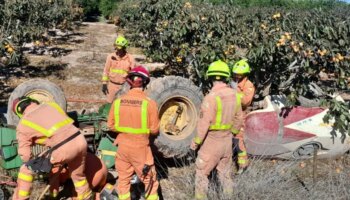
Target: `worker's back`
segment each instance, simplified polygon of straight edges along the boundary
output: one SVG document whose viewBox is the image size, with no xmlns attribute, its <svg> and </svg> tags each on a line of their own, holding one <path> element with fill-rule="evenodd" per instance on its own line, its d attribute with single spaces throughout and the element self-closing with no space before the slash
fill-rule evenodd
<svg viewBox="0 0 350 200">
<path fill-rule="evenodd" d="M 206 108 L 201 108 L 207 112 L 208 112 L 207 116 L 209 117 L 211 122 L 211 126 L 216 125 L 218 118 L 221 118 L 221 125 L 225 125 L 238 126 L 242 123 L 241 118 L 235 117 L 237 112 L 241 112 L 240 103 L 237 103 L 236 92 L 231 88 L 225 84 L 221 83 L 213 87 L 209 94 L 205 98 L 203 103 L 203 107 L 208 107 Z M 209 128 L 208 138 L 222 138 L 231 140 L 232 138 L 231 128 L 227 128 L 226 130 L 215 130 L 215 128 Z M 202 129 L 202 127 L 208 127 L 205 125 L 203 126 L 199 123 L 197 129 Z M 218 111 L 219 106 L 222 108 Z"/>
<path fill-rule="evenodd" d="M 69 118 L 61 108 L 55 103 L 45 103 L 39 105 L 35 104 L 31 104 L 27 109 L 19 123 L 17 127 L 18 137 L 24 136 L 29 137 L 36 143 L 45 145 L 51 147 L 57 144 L 75 133 L 79 131 L 73 124 L 73 120 Z M 20 134 L 24 132 L 26 134 Z"/>
<path fill-rule="evenodd" d="M 114 130 L 116 129 L 116 123 L 118 123 L 118 129 L 119 135 L 118 135 L 115 143 L 120 144 L 124 143 L 136 145 L 149 145 L 149 134 L 154 134 L 158 132 L 159 127 L 159 123 L 157 107 L 156 102 L 148 98 L 144 92 L 140 89 L 135 89 L 131 90 L 113 103 L 109 117 L 108 124 L 111 129 Z M 116 105 L 119 105 L 119 109 L 117 109 Z"/>
</svg>

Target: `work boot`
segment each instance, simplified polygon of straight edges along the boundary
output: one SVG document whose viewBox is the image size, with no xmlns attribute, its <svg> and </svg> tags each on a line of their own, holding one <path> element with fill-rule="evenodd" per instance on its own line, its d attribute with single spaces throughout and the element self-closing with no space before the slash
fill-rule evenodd
<svg viewBox="0 0 350 200">
<path fill-rule="evenodd" d="M 107 183 L 103 189 L 100 193 L 100 199 L 103 200 L 118 200 L 118 196 L 116 192 L 113 188 L 113 185 L 112 185 L 108 183 Z"/>
<path fill-rule="evenodd" d="M 141 182 L 140 178 L 135 174 L 134 174 L 131 179 L 130 182 L 130 184 L 137 184 Z"/>
<path fill-rule="evenodd" d="M 247 167 L 241 167 L 243 168 L 240 167 L 238 171 L 234 174 L 239 175 L 240 175 L 244 173 L 247 169 Z"/>
<path fill-rule="evenodd" d="M 109 193 L 105 190 L 103 190 L 100 194 L 100 199 L 103 200 L 118 200 L 118 196 L 116 192 L 115 191 L 114 189 L 112 193 Z"/>
</svg>

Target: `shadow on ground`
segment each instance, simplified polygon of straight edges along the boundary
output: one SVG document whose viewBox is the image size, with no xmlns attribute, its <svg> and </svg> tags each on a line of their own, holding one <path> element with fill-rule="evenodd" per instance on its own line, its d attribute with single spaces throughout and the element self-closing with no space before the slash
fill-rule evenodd
<svg viewBox="0 0 350 200">
<path fill-rule="evenodd" d="M 67 68 L 67 64 L 63 63 L 58 63 L 54 64 L 50 64 L 46 66 L 35 66 L 29 65 L 20 67 L 18 66 L 9 66 L 1 68 L 0 69 L 0 106 L 6 106 L 7 102 L 8 99 L 11 93 L 14 89 L 14 87 L 9 84 L 10 81 L 14 81 L 14 79 L 28 78 L 45 78 L 49 76 L 54 76 L 59 79 L 64 80 L 65 78 L 63 71 Z"/>
</svg>

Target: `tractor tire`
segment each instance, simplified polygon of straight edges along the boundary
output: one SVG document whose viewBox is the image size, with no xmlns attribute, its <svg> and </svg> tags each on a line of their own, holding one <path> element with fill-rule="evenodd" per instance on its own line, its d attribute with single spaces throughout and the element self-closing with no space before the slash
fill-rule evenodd
<svg viewBox="0 0 350 200">
<path fill-rule="evenodd" d="M 17 98 L 23 96 L 28 96 L 38 100 L 40 102 L 55 101 L 59 105 L 60 105 L 63 110 L 66 110 L 67 106 L 67 102 L 64 93 L 60 87 L 53 83 L 47 80 L 41 79 L 32 79 L 34 80 L 27 81 L 19 85 L 15 89 L 11 94 L 8 102 L 7 113 L 7 123 L 15 126 L 18 124 L 19 120 L 18 116 L 12 112 L 12 102 Z"/>
<path fill-rule="evenodd" d="M 162 78 L 152 79 L 147 88 L 146 92 L 150 98 L 156 101 L 158 105 L 159 116 L 160 120 L 160 129 L 159 134 L 154 143 L 157 148 L 157 151 L 161 153 L 163 157 L 168 158 L 173 157 L 180 158 L 188 154 L 190 148 L 190 144 L 196 133 L 196 128 L 200 110 L 200 106 L 203 99 L 203 94 L 199 87 L 195 86 L 191 80 L 182 77 L 172 76 L 167 76 Z"/>
<path fill-rule="evenodd" d="M 298 98 L 297 99 L 300 104 L 300 106 L 307 107 L 319 107 L 321 105 L 321 101 L 317 99 L 310 99 L 303 96 L 298 96 Z"/>
<path fill-rule="evenodd" d="M 5 200 L 9 199 L 7 194 L 7 190 L 6 192 L 5 187 L 1 187 L 0 185 L 0 200 Z"/>
</svg>

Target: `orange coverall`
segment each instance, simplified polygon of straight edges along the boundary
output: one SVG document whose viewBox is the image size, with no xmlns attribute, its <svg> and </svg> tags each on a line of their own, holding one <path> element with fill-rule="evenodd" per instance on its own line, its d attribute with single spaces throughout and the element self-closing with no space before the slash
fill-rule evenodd
<svg viewBox="0 0 350 200">
<path fill-rule="evenodd" d="M 100 159 L 95 155 L 91 153 L 87 152 L 86 159 L 86 163 L 85 172 L 88 183 L 90 188 L 96 192 L 100 192 L 102 189 L 106 184 L 107 176 L 108 172 L 107 168 L 101 159 Z M 60 185 L 65 183 L 70 177 L 70 170 L 65 168 L 63 168 L 60 173 L 59 178 L 53 179 L 51 179 L 50 183 L 51 187 L 53 187 L 58 191 Z M 56 173 L 58 173 L 59 167 L 54 167 L 50 176 L 55 176 Z M 76 193 L 73 188 L 73 192 L 72 197 L 77 197 L 77 193 Z M 95 194 L 96 198 L 94 199 L 99 199 L 99 194 Z"/>
<path fill-rule="evenodd" d="M 117 92 L 121 89 L 121 85 L 125 83 L 128 72 L 135 67 L 136 64 L 134 59 L 131 55 L 127 53 L 124 57 L 120 58 L 116 53 L 112 53 L 107 56 L 102 78 L 102 82 L 106 85 L 108 81 L 107 89 L 108 87 L 107 102 L 112 103 L 114 99 Z"/>
<path fill-rule="evenodd" d="M 243 96 L 241 100 L 241 101 L 244 117 L 244 121 L 247 113 L 247 108 L 251 103 L 255 93 L 255 88 L 252 82 L 247 79 L 249 78 L 245 77 L 242 81 L 239 82 L 237 87 L 237 91 L 244 95 Z M 238 164 L 241 169 L 243 169 L 247 167 L 249 163 L 246 148 L 244 142 L 244 123 L 239 133 L 235 135 L 235 137 L 238 141 Z"/>
<path fill-rule="evenodd" d="M 17 127 L 18 152 L 24 164 L 32 158 L 31 147 L 34 143 L 45 145 L 47 147 L 52 147 L 79 131 L 73 124 L 73 120 L 68 117 L 58 104 L 54 103 L 47 103 L 38 105 L 33 103 L 25 109 L 23 116 Z M 52 164 L 56 165 L 63 164 L 67 164 L 71 172 L 71 177 L 74 183 L 75 187 L 80 199 L 88 199 L 92 195 L 84 173 L 85 167 L 85 159 L 87 151 L 87 144 L 83 135 L 79 135 L 57 149 L 53 151 L 50 160 Z M 13 199 L 29 199 L 33 178 L 33 172 L 30 170 L 23 164 L 18 175 L 17 186 L 13 195 Z M 52 187 L 50 191 L 53 196 L 59 192 Z"/>
<path fill-rule="evenodd" d="M 213 169 L 216 168 L 218 172 L 218 176 L 225 195 L 229 195 L 232 194 L 233 184 L 231 177 L 232 167 L 232 136 L 231 129 L 239 130 L 243 122 L 243 115 L 241 105 L 236 102 L 236 92 L 223 82 L 216 82 L 210 92 L 205 98 L 201 106 L 201 115 L 197 125 L 197 134 L 193 141 L 197 144 L 201 144 L 196 162 L 195 191 L 195 195 L 196 199 L 206 199 L 209 181 L 208 176 Z M 225 128 L 214 128 L 213 125 L 226 126 Z"/>
<path fill-rule="evenodd" d="M 158 111 L 156 102 L 148 98 L 141 88 L 132 88 L 129 92 L 118 99 L 112 104 L 108 120 L 108 126 L 110 129 L 119 133 L 114 143 L 119 146 L 118 147 L 115 164 L 119 177 L 117 189 L 120 200 L 130 200 L 130 181 L 135 171 L 137 175 L 145 185 L 145 189 L 150 188 L 146 197 L 147 200 L 154 200 L 158 199 L 157 191 L 159 184 L 156 178 L 156 172 L 154 164 L 154 159 L 151 150 L 149 140 L 150 134 L 157 134 L 159 130 L 159 124 Z M 148 173 L 145 176 L 141 173 L 146 163 L 151 167 Z"/>
</svg>

